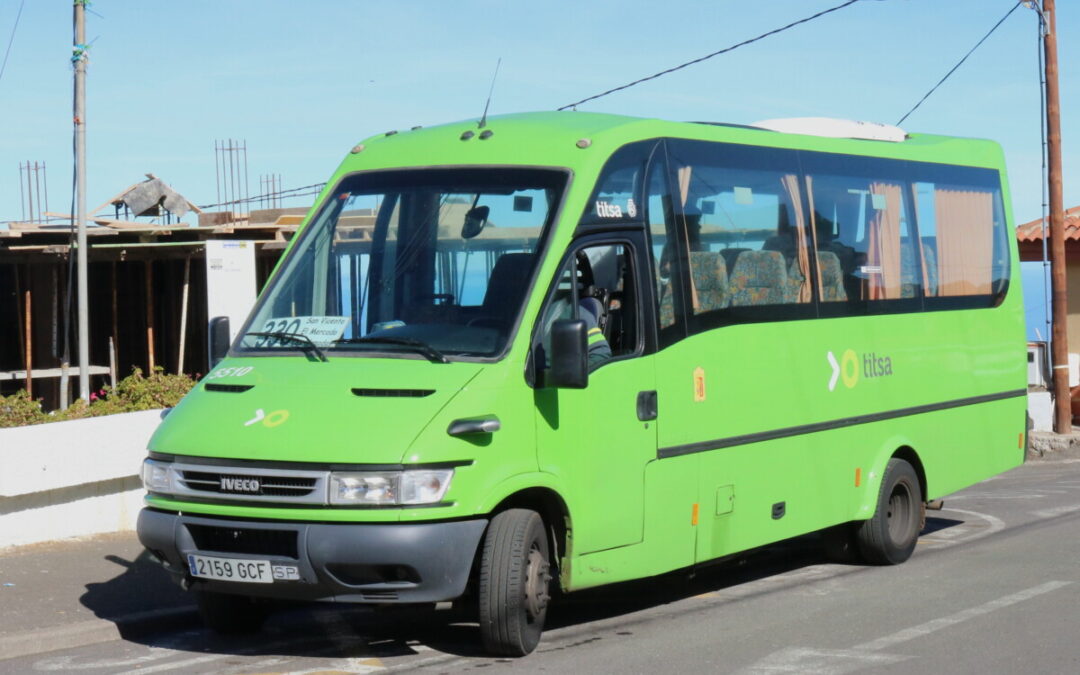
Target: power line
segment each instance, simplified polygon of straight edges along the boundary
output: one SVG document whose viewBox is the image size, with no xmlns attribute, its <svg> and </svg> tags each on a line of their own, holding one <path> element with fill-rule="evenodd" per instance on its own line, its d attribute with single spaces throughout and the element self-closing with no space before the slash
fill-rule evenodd
<svg viewBox="0 0 1080 675">
<path fill-rule="evenodd" d="M 811 21 L 856 3 L 861 0 L 848 0 L 840 4 L 807 17 L 718 51 L 640 79 L 634 81 L 567 105 L 557 108 L 558 111 L 574 108 L 579 105 L 637 85 L 644 82 L 658 78 L 662 76 L 726 53 L 797 26 Z"/>
<path fill-rule="evenodd" d="M 319 183 L 310 185 L 278 191 L 271 194 L 280 199 L 293 198 L 318 194 L 324 187 L 326 183 Z M 223 206 L 227 206 L 245 204 L 255 202 L 270 195 L 269 193 L 267 194 L 227 201 L 215 204 L 200 205 L 199 209 L 208 209 Z"/>
<path fill-rule="evenodd" d="M 21 0 L 7 48 L 6 48 L 3 62 L 0 66 L 0 80 L 2 78 L 8 59 L 21 16 L 25 0 Z"/>
<path fill-rule="evenodd" d="M 896 124 L 898 126 L 904 122 L 921 104 L 957 70 L 978 47 L 1023 3 L 1023 0 L 1019 0 L 990 30 L 987 34 L 982 37 L 945 75 L 941 80 L 930 89 Z"/>
</svg>

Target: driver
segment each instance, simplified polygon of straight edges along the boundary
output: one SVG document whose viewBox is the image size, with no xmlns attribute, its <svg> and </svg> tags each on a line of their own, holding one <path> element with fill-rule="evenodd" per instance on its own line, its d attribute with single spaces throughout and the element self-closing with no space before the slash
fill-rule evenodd
<svg viewBox="0 0 1080 675">
<path fill-rule="evenodd" d="M 600 300 L 594 297 L 584 297 L 579 300 L 579 318 L 585 321 L 587 329 L 588 361 L 590 371 L 612 357 L 612 351 L 600 325 L 600 317 L 604 311 Z"/>
</svg>

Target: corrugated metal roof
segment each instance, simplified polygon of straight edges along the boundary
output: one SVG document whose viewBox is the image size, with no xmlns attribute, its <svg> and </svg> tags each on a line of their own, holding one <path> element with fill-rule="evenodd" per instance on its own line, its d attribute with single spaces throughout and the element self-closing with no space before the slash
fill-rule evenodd
<svg viewBox="0 0 1080 675">
<path fill-rule="evenodd" d="M 1041 218 L 1017 226 L 1016 233 L 1019 242 L 1032 242 L 1043 241 L 1043 222 Z M 1065 240 L 1080 240 L 1080 206 L 1076 206 L 1065 211 Z"/>
</svg>

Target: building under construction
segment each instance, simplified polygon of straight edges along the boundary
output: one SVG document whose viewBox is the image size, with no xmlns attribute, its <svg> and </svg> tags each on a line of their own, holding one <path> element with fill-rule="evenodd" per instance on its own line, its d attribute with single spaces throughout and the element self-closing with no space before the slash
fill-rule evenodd
<svg viewBox="0 0 1080 675">
<path fill-rule="evenodd" d="M 90 213 L 87 231 L 88 257 L 90 388 L 93 392 L 130 373 L 135 366 L 147 371 L 159 367 L 170 373 L 202 374 L 206 368 L 207 300 L 205 262 L 206 241 L 216 239 L 253 241 L 256 258 L 256 285 L 261 287 L 308 208 L 255 209 L 245 214 L 228 211 L 204 212 L 151 174 L 147 180 L 131 186 Z M 69 215 L 0 225 L 0 377 L 0 396 L 25 388 L 48 409 L 62 407 L 66 392 L 77 392 L 78 373 L 74 297 L 74 234 Z M 197 227 L 179 221 L 190 211 L 198 215 Z M 70 355 L 70 369 L 63 368 L 66 353 Z"/>
</svg>

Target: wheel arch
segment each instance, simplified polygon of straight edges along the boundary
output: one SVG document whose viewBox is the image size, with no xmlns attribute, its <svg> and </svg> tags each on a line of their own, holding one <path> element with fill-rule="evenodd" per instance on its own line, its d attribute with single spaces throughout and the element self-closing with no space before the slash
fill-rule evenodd
<svg viewBox="0 0 1080 675">
<path fill-rule="evenodd" d="M 543 518 L 548 536 L 552 559 L 562 572 L 562 560 L 567 559 L 571 530 L 569 510 L 565 501 L 559 493 L 550 487 L 535 486 L 519 490 L 503 498 L 489 513 L 492 518 L 500 512 L 514 508 L 528 509 L 536 512 Z"/>
<path fill-rule="evenodd" d="M 542 471 L 517 475 L 497 485 L 480 505 L 476 513 L 484 515 L 489 520 L 499 513 L 512 508 L 523 508 L 535 511 L 543 518 L 548 536 L 549 549 L 552 553 L 551 558 L 559 573 L 556 577 L 564 587 L 569 578 L 569 566 L 572 544 L 572 518 L 569 507 L 560 490 L 558 480 L 554 475 Z M 477 552 L 477 562 L 482 545 L 482 540 Z"/>
<path fill-rule="evenodd" d="M 896 449 L 891 457 L 901 459 L 908 462 L 914 469 L 918 478 L 923 501 L 927 500 L 928 488 L 926 472 L 922 462 L 918 454 L 913 448 L 908 445 L 904 445 Z"/>
<path fill-rule="evenodd" d="M 879 448 L 869 468 L 865 489 L 860 500 L 858 520 L 862 520 L 873 516 L 876 509 L 878 495 L 888 462 L 893 458 L 902 459 L 912 466 L 917 476 L 923 500 L 927 499 L 929 485 L 925 466 L 917 451 L 907 438 L 898 436 L 886 440 Z"/>
</svg>

